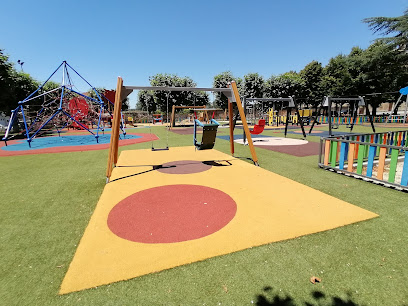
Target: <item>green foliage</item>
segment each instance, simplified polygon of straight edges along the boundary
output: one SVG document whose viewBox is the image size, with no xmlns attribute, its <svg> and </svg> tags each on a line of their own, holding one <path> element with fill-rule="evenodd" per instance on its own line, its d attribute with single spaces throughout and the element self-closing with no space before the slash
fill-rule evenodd
<svg viewBox="0 0 408 306">
<path fill-rule="evenodd" d="M 319 104 L 322 100 L 324 95 L 323 80 L 323 68 L 321 63 L 316 61 L 312 61 L 312 62 L 306 65 L 304 69 L 300 71 L 300 75 L 304 82 L 305 88 L 306 88 L 305 92 L 305 96 L 310 104 L 315 105 Z"/>
<path fill-rule="evenodd" d="M 394 92 L 405 86 L 408 75 L 406 69 L 406 64 L 408 60 L 408 54 L 397 51 L 393 46 L 377 41 L 364 50 L 355 46 L 351 51 L 349 55 L 339 55 L 331 59 L 328 64 L 324 69 L 322 82 L 324 90 L 328 95 L 335 96 L 354 96 L 370 94 L 376 92 Z M 379 104 L 395 97 L 387 95 L 370 95 L 366 97 L 366 101 L 373 106 L 374 113 Z"/>
<path fill-rule="evenodd" d="M 184 105 L 187 106 L 198 106 L 207 105 L 209 102 L 209 96 L 207 92 L 175 91 L 140 91 L 138 97 L 138 108 L 152 112 L 160 111 L 163 112 L 170 112 L 173 105 L 180 106 Z M 196 87 L 196 83 L 192 79 L 188 77 L 183 78 L 176 75 L 164 74 L 158 74 L 149 78 L 150 84 L 152 86 L 181 87 Z"/>
<path fill-rule="evenodd" d="M 363 22 L 368 24 L 370 28 L 375 33 L 379 33 L 383 35 L 388 35 L 392 34 L 392 36 L 380 38 L 376 40 L 390 45 L 400 50 L 407 51 L 408 41 L 408 8 L 402 16 L 396 17 L 374 17 L 363 19 Z"/>
<path fill-rule="evenodd" d="M 330 59 L 323 71 L 322 86 L 326 95 L 335 96 L 346 96 L 351 94 L 352 88 L 352 78 L 349 67 L 349 58 L 346 56 L 340 54 L 340 55 Z"/>
<path fill-rule="evenodd" d="M 230 85 L 228 84 L 232 81 L 236 81 L 237 86 L 240 96 L 243 96 L 244 94 L 243 86 L 243 82 L 241 78 L 237 78 L 233 76 L 233 75 L 230 71 L 226 71 L 214 76 L 213 85 L 214 88 L 226 88 Z M 214 106 L 223 109 L 227 109 L 228 107 L 228 98 L 224 95 L 221 93 L 217 92 L 216 94 L 215 92 Z"/>
<path fill-rule="evenodd" d="M 244 76 L 244 86 L 245 96 L 251 98 L 262 98 L 264 95 L 264 91 L 265 83 L 264 78 L 257 73 L 250 73 Z"/>
<path fill-rule="evenodd" d="M 30 75 L 23 72 L 16 71 L 12 63 L 9 62 L 9 57 L 2 52 L 4 51 L 0 49 L 0 111 L 8 114 L 17 107 L 19 101 L 21 101 L 27 97 L 31 93 L 37 89 L 39 85 Z"/>
<path fill-rule="evenodd" d="M 285 73 L 278 76 L 272 76 L 266 81 L 265 86 L 265 96 L 270 98 L 285 97 L 293 96 L 298 97 L 303 97 L 305 89 L 305 83 L 298 73 L 292 71 L 289 72 Z"/>
<path fill-rule="evenodd" d="M 61 85 L 58 83 L 50 80 L 45 84 L 44 85 L 42 89 L 43 92 L 47 92 L 60 87 Z"/>
</svg>

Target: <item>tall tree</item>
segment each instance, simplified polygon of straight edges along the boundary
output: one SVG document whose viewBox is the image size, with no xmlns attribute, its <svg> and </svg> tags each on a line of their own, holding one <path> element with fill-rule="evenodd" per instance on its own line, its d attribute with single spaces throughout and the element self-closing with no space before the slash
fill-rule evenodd
<svg viewBox="0 0 408 306">
<path fill-rule="evenodd" d="M 368 24 L 370 28 L 376 33 L 384 35 L 392 35 L 389 37 L 385 37 L 377 39 L 387 44 L 390 44 L 400 50 L 407 51 L 408 43 L 408 8 L 402 16 L 396 17 L 374 17 L 363 19 L 363 22 Z"/>
<path fill-rule="evenodd" d="M 245 96 L 251 98 L 262 98 L 264 95 L 264 91 L 265 83 L 264 78 L 257 73 L 250 73 L 244 76 L 244 88 Z"/>
<path fill-rule="evenodd" d="M 9 61 L 9 57 L 0 49 L 0 111 L 8 114 L 17 107 L 19 101 L 23 100 L 39 86 L 38 82 L 33 79 L 29 74 L 23 72 L 19 72 L 15 70 L 14 65 Z"/>
<path fill-rule="evenodd" d="M 328 63 L 323 70 L 323 76 L 321 82 L 322 86 L 323 95 L 334 96 L 344 96 L 351 95 L 353 91 L 353 85 L 352 76 L 350 72 L 350 64 L 349 57 L 341 54 L 337 56 L 330 59 Z"/>
<path fill-rule="evenodd" d="M 349 56 L 353 86 L 355 93 L 360 95 L 376 93 L 394 92 L 407 85 L 408 75 L 406 64 L 408 61 L 408 54 L 399 52 L 392 45 L 386 44 L 381 41 L 377 41 L 361 52 L 356 53 L 352 51 Z M 383 95 L 370 95 L 368 102 L 372 105 L 375 116 L 376 109 L 381 103 L 386 101 L 387 96 Z"/>
<path fill-rule="evenodd" d="M 213 85 L 214 88 L 227 88 L 229 83 L 232 81 L 235 81 L 237 85 L 240 96 L 243 96 L 243 91 L 242 80 L 243 79 L 234 77 L 232 73 L 230 71 L 226 71 L 214 76 Z M 216 92 L 218 93 L 215 93 L 214 106 L 219 108 L 226 109 L 228 108 L 228 98 L 220 92 Z"/>
<path fill-rule="evenodd" d="M 305 83 L 299 74 L 293 71 L 288 72 L 277 76 L 272 76 L 266 80 L 265 85 L 265 96 L 270 98 L 285 97 L 294 96 L 300 98 L 305 96 Z"/>
<path fill-rule="evenodd" d="M 305 91 L 306 96 L 311 104 L 315 105 L 321 102 L 325 93 L 324 94 L 323 82 L 322 84 L 323 76 L 323 68 L 321 63 L 316 61 L 312 61 L 312 62 L 306 65 L 304 69 L 300 71 L 300 75 L 304 82 L 306 90 Z"/>
</svg>

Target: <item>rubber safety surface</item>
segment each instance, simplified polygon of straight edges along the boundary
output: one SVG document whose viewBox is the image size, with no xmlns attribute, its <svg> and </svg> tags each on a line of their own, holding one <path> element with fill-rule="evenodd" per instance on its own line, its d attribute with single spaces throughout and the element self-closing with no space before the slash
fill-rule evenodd
<svg viewBox="0 0 408 306">
<path fill-rule="evenodd" d="M 138 150 L 122 152 L 110 182 L 106 186 L 82 238 L 60 288 L 60 294 L 68 293 L 132 278 L 252 247 L 327 230 L 376 217 L 377 215 L 311 188 L 215 150 L 197 151 L 192 147 L 179 147 L 164 151 Z"/>
</svg>

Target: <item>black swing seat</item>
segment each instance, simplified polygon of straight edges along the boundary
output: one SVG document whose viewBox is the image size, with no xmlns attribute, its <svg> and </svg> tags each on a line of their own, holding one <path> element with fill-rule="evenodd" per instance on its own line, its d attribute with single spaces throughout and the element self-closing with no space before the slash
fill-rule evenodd
<svg viewBox="0 0 408 306">
<path fill-rule="evenodd" d="M 214 147 L 216 138 L 217 130 L 219 125 L 218 122 L 213 119 L 211 120 L 212 124 L 203 124 L 199 121 L 196 119 L 194 123 L 194 144 L 197 149 L 200 150 L 212 149 Z M 201 126 L 203 129 L 201 142 L 198 142 L 196 137 L 197 125 Z"/>
</svg>

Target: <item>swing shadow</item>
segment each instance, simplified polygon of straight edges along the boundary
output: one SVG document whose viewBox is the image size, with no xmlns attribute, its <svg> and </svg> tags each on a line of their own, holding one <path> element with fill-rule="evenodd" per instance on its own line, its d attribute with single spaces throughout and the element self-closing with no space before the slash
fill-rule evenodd
<svg viewBox="0 0 408 306">
<path fill-rule="evenodd" d="M 109 183 L 136 176 L 144 174 L 161 169 L 165 169 L 181 167 L 196 164 L 191 162 L 192 163 L 187 163 L 176 165 L 172 165 L 166 166 L 162 164 L 160 165 L 125 165 L 123 166 L 119 165 L 115 167 L 121 168 L 148 167 L 152 167 L 152 169 L 132 174 L 114 179 L 109 181 Z M 210 160 L 208 161 L 204 161 L 200 162 L 208 166 L 219 167 L 233 166 L 231 162 L 230 164 L 230 160 Z M 224 162 L 226 163 L 221 163 Z"/>
</svg>

